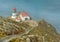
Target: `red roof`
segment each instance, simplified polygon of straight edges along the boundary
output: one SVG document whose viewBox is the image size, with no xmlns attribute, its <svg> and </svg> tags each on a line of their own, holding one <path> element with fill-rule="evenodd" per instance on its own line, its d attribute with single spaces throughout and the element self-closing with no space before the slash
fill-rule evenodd
<svg viewBox="0 0 60 42">
<path fill-rule="evenodd" d="M 18 20 L 20 20 L 20 17 L 15 18 Z"/>
<path fill-rule="evenodd" d="M 13 8 L 13 10 L 16 10 L 16 8 Z"/>
<path fill-rule="evenodd" d="M 28 16 L 29 15 L 25 12 L 21 12 L 20 14 L 24 17 L 24 16 Z"/>
</svg>

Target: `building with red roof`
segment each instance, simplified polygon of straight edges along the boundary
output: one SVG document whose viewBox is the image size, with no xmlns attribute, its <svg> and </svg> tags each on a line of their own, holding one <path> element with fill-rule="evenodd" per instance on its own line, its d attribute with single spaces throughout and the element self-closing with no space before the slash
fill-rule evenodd
<svg viewBox="0 0 60 42">
<path fill-rule="evenodd" d="M 14 9 L 13 7 L 12 18 L 16 19 L 17 22 L 22 21 L 30 20 L 31 17 L 29 16 L 27 12 L 23 11 L 21 12 L 17 12 L 15 7 Z"/>
<path fill-rule="evenodd" d="M 19 18 L 18 16 L 16 19 L 17 22 L 20 22 L 21 20 L 20 16 Z"/>
<path fill-rule="evenodd" d="M 30 17 L 27 12 L 24 11 L 20 13 L 20 17 L 22 21 L 30 20 Z"/>
</svg>

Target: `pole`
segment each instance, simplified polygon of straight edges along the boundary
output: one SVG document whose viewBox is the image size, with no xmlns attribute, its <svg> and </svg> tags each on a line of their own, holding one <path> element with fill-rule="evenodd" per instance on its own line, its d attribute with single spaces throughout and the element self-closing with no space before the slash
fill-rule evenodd
<svg viewBox="0 0 60 42">
<path fill-rule="evenodd" d="M 45 42 L 45 37 L 43 35 L 42 38 L 43 42 Z"/>
</svg>

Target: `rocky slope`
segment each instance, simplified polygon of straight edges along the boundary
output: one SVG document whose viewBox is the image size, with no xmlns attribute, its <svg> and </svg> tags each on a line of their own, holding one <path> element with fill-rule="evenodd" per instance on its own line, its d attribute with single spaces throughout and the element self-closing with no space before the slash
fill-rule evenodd
<svg viewBox="0 0 60 42">
<path fill-rule="evenodd" d="M 1 38 L 8 36 L 15 35 L 20 35 L 24 33 L 26 33 L 20 37 L 15 38 L 10 40 L 10 42 L 21 42 L 19 41 L 24 42 L 29 42 L 27 41 L 32 42 L 60 42 L 59 39 L 60 41 L 60 37 L 55 28 L 50 24 L 44 20 L 36 21 L 32 20 L 28 21 L 20 22 L 19 23 L 10 19 L 6 18 L 4 18 L 0 16 L 0 38 Z"/>
<path fill-rule="evenodd" d="M 39 39 L 40 37 L 39 42 L 60 42 L 59 39 L 60 41 L 60 37 L 57 35 L 59 35 L 54 27 L 50 24 L 43 20 L 39 22 L 39 26 L 35 27 L 35 29 L 34 29 L 30 32 L 29 33 L 30 36 L 31 34 L 34 35 L 38 35 L 38 37 Z"/>
</svg>

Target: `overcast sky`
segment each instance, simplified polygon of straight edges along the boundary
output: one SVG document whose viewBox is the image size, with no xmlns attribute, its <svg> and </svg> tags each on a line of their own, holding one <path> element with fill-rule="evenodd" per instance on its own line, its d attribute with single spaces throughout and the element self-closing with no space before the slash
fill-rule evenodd
<svg viewBox="0 0 60 42">
<path fill-rule="evenodd" d="M 24 10 L 29 13 L 29 15 L 35 19 L 39 19 L 43 18 L 47 21 L 53 25 L 54 25 L 58 32 L 60 32 L 60 0 L 0 0 L 0 15 L 2 16 L 6 16 L 4 17 L 11 15 L 12 11 L 12 8 L 16 7 L 17 9 L 17 11 L 24 11 Z"/>
</svg>

